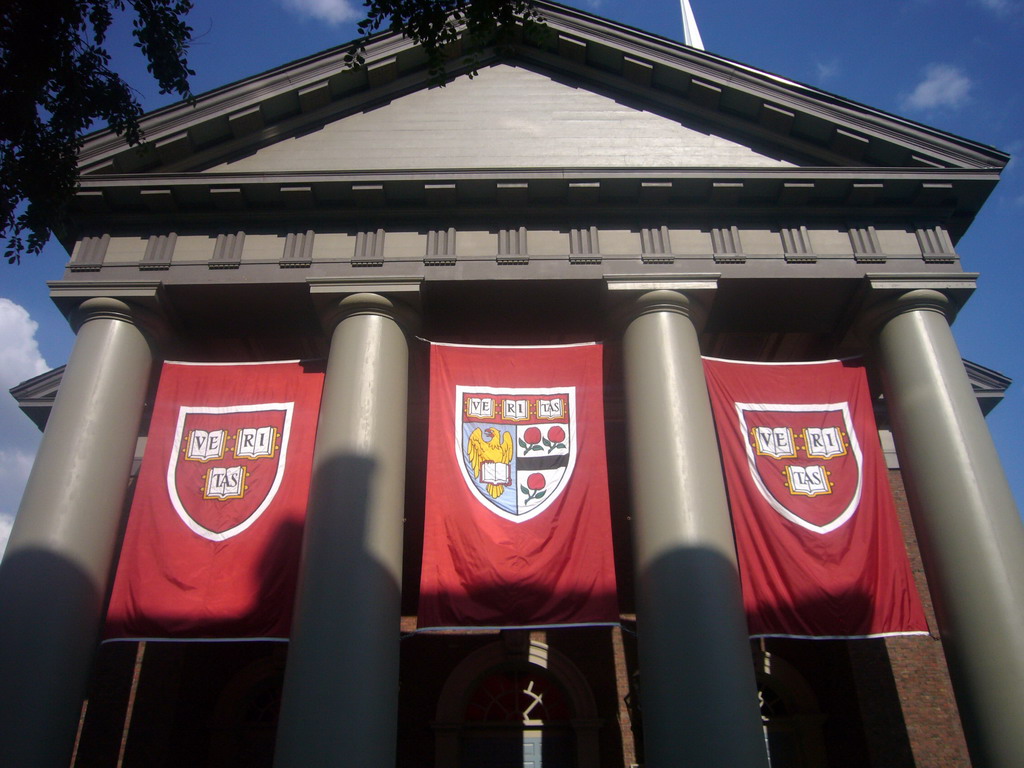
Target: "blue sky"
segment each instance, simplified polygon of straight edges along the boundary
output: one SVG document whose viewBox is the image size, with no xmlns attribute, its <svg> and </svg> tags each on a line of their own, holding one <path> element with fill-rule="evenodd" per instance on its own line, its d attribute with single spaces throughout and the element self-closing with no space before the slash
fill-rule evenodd
<svg viewBox="0 0 1024 768">
<path fill-rule="evenodd" d="M 707 51 L 1020 155 L 1024 150 L 1024 0 L 834 0 L 826 4 L 809 0 L 690 0 Z M 1015 159 L 969 233 L 957 245 L 965 269 L 982 273 L 978 290 L 953 326 L 964 357 L 1010 376 L 1017 382 L 988 420 L 1018 500 L 1024 500 L 1024 443 L 1020 435 L 1024 420 L 1024 294 L 1024 171 Z M 192 89 L 198 94 L 352 39 L 362 5 L 356 0 L 198 0 L 190 19 L 195 33 L 189 60 L 196 71 Z M 45 281 L 60 278 L 67 255 L 53 243 L 39 258 L 27 257 L 19 268 L 0 264 L 0 385 L 4 389 L 67 360 L 74 337 L 48 298 Z M 0 394 L 0 548 L 4 544 L 38 436 L 30 422 Z M 682 40 L 681 14 L 677 0 L 578 0 L 570 5 L 670 38 Z M 130 41 L 130 26 L 120 22 L 110 34 L 115 66 L 138 91 L 147 110 L 171 101 L 158 95 Z"/>
</svg>

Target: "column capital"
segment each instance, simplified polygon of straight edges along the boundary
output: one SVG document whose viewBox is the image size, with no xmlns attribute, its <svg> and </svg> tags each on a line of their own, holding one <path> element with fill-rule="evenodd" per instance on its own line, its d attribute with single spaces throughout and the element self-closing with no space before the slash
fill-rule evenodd
<svg viewBox="0 0 1024 768">
<path fill-rule="evenodd" d="M 98 319 L 113 319 L 137 325 L 136 311 L 129 305 L 121 300 L 109 297 L 93 297 L 85 300 L 76 308 L 72 312 L 69 318 L 73 329 L 77 333 L 86 322 Z"/>
<path fill-rule="evenodd" d="M 866 336 L 872 336 L 893 318 L 911 312 L 923 311 L 941 314 L 950 323 L 957 312 L 953 301 L 942 292 L 928 288 L 920 288 L 893 295 L 882 294 L 862 312 L 858 322 Z"/>
<path fill-rule="evenodd" d="M 413 332 L 417 325 L 418 317 L 415 311 L 410 307 L 380 294 L 372 293 L 354 293 L 335 299 L 320 309 L 321 322 L 326 331 L 331 332 L 344 320 L 356 316 L 376 316 L 386 318 L 395 322 L 408 334 Z"/>
<path fill-rule="evenodd" d="M 152 302 L 152 306 L 109 296 L 100 296 L 86 298 L 67 313 L 68 319 L 76 335 L 86 323 L 96 320 L 115 320 L 129 324 L 139 329 L 149 344 L 154 355 L 158 355 L 157 350 L 166 349 L 173 340 L 169 323 L 158 302 Z"/>
<path fill-rule="evenodd" d="M 659 289 L 640 294 L 629 304 L 623 308 L 623 320 L 626 325 L 645 315 L 656 313 L 670 313 L 680 315 L 689 319 L 698 330 L 702 327 L 707 318 L 708 308 L 697 294 L 667 289 Z"/>
</svg>

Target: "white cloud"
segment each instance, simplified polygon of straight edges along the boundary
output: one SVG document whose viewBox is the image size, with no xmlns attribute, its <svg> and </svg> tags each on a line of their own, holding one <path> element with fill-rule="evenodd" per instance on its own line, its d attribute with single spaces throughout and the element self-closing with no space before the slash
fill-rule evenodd
<svg viewBox="0 0 1024 768">
<path fill-rule="evenodd" d="M 0 491 L 3 495 L 3 500 L 0 504 L 0 558 L 5 550 L 14 519 L 35 455 L 34 445 L 30 450 L 12 449 L 0 450 Z"/>
<path fill-rule="evenodd" d="M 834 78 L 840 72 L 839 61 L 834 59 L 827 62 L 816 62 L 815 66 L 816 68 L 818 81 L 823 83 Z"/>
<path fill-rule="evenodd" d="M 17 407 L 16 401 L 5 391 L 22 381 L 45 372 L 49 367 L 39 351 L 35 336 L 38 326 L 23 307 L 5 298 L 0 298 L 0 553 L 5 548 L 15 513 L 22 494 L 40 437 L 39 431 Z"/>
<path fill-rule="evenodd" d="M 335 25 L 361 18 L 363 14 L 348 0 L 282 0 L 282 4 L 286 8 L 297 12 L 301 15 L 320 21 Z"/>
<path fill-rule="evenodd" d="M 0 558 L 2 558 L 3 553 L 10 535 L 11 530 L 13 523 L 13 518 L 0 517 Z"/>
<path fill-rule="evenodd" d="M 1002 14 L 1008 12 L 1013 9 L 1013 4 L 1008 0 L 978 0 L 981 5 L 999 14 Z"/>
<path fill-rule="evenodd" d="M 903 99 L 903 107 L 912 110 L 929 110 L 942 107 L 957 108 L 968 102 L 972 81 L 961 69 L 949 64 L 930 64 L 925 70 L 924 78 L 909 95 Z"/>
<path fill-rule="evenodd" d="M 38 325 L 23 307 L 6 298 L 0 298 L 0 387 L 9 388 L 26 379 L 45 372 L 49 369 L 39 350 L 35 335 Z"/>
<path fill-rule="evenodd" d="M 1009 162 L 1003 172 L 1004 175 L 1011 171 L 1015 172 L 1019 170 L 1021 163 L 1021 155 L 1024 154 L 1024 140 L 1016 140 L 1009 143 L 1004 149 L 1011 156 Z"/>
</svg>

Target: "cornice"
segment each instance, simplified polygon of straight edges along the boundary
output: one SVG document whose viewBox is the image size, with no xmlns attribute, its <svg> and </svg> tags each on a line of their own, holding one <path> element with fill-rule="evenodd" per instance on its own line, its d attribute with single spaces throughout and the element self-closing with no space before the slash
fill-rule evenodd
<svg viewBox="0 0 1024 768">
<path fill-rule="evenodd" d="M 801 217 L 898 217 L 934 220 L 946 226 L 955 242 L 993 189 L 999 174 L 993 170 L 910 168 L 792 168 L 674 168 L 668 169 L 560 168 L 242 173 L 179 173 L 95 175 L 83 178 L 72 205 L 72 215 L 79 232 L 109 226 L 111 217 L 132 225 L 173 221 L 178 228 L 183 222 L 256 214 L 274 220 L 362 217 L 455 216 L 533 214 L 600 209 L 606 215 L 636 215 L 637 211 L 670 211 L 675 215 Z"/>
<path fill-rule="evenodd" d="M 17 402 L 19 407 L 36 425 L 40 430 L 44 429 L 51 409 L 55 400 L 64 371 L 66 366 L 61 366 L 20 383 L 9 389 L 10 394 Z"/>
<path fill-rule="evenodd" d="M 1012 383 L 1011 378 L 997 371 L 985 367 L 973 362 L 965 360 L 965 367 L 976 391 L 1004 393 Z"/>
</svg>

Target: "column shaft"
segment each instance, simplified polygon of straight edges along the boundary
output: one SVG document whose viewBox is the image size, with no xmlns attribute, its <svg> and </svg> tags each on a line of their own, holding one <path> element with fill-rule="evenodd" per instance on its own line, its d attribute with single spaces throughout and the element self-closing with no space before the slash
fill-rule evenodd
<svg viewBox="0 0 1024 768">
<path fill-rule="evenodd" d="M 943 312 L 949 301 L 938 292 L 919 290 L 904 295 L 888 308 L 875 340 L 887 401 L 913 517 L 973 764 L 978 768 L 1020 768 L 1024 760 L 1024 529 L 992 440 L 963 367 L 962 360 Z"/>
<path fill-rule="evenodd" d="M 400 603 L 403 533 L 408 354 L 407 339 L 395 319 L 392 303 L 376 295 L 356 295 L 341 301 L 342 319 L 333 333 L 318 429 L 294 623 L 288 657 L 275 763 L 278 768 L 310 768 L 314 766 L 393 766 L 396 754 Z"/>
<path fill-rule="evenodd" d="M 657 291 L 643 296 L 624 336 L 625 378 L 633 505 L 641 696 L 646 764 L 652 768 L 683 766 L 742 768 L 767 764 L 729 514 L 696 330 L 690 315 L 689 301 L 677 292 Z"/>
<path fill-rule="evenodd" d="M 70 758 L 80 709 L 99 632 L 152 363 L 148 342 L 131 320 L 130 307 L 112 299 L 89 299 L 79 310 L 83 321 L 30 476 L 0 569 L 0 766 L 67 767 Z"/>
</svg>

